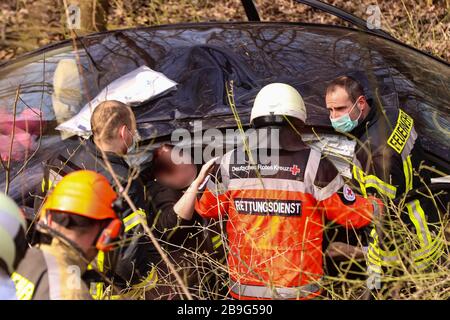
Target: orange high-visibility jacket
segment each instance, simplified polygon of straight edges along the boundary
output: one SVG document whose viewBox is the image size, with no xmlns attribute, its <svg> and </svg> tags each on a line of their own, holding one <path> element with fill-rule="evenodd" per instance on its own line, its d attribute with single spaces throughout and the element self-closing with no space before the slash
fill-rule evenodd
<svg viewBox="0 0 450 320">
<path fill-rule="evenodd" d="M 233 297 L 239 299 L 269 299 L 273 298 L 296 299 L 308 299 L 320 294 L 319 282 L 323 274 L 322 254 L 322 243 L 323 231 L 326 220 L 335 222 L 348 228 L 357 228 L 365 226 L 370 223 L 375 210 L 382 205 L 373 198 L 367 199 L 355 194 L 346 184 L 334 165 L 320 153 L 304 145 L 296 150 L 279 150 L 279 163 L 271 166 L 258 164 L 254 165 L 236 163 L 235 159 L 236 149 L 224 155 L 215 175 L 211 174 L 205 184 L 205 189 L 196 203 L 196 211 L 204 217 L 215 218 L 223 217 L 226 221 L 226 229 L 229 247 L 228 260 L 231 284 L 230 292 Z"/>
</svg>

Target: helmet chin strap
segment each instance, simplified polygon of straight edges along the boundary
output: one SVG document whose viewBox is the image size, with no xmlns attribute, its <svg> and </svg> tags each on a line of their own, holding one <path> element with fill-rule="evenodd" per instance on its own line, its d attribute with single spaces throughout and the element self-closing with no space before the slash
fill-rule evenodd
<svg viewBox="0 0 450 320">
<path fill-rule="evenodd" d="M 89 262 L 84 252 L 81 248 L 80 246 L 60 232 L 50 227 L 46 224 L 43 222 L 39 222 L 37 226 L 38 228 L 39 229 L 47 233 L 53 237 L 55 238 L 56 237 L 66 245 L 71 247 L 75 249 L 75 250 L 85 262 L 89 263 Z"/>
<path fill-rule="evenodd" d="M 43 222 L 39 222 L 37 226 L 38 230 L 46 232 L 52 236 L 57 238 L 65 244 L 65 245 L 73 247 L 78 254 L 79 254 L 81 259 L 88 264 L 92 261 L 88 260 L 83 251 L 75 242 L 69 239 L 64 235 L 58 231 L 50 227 Z M 103 279 L 107 283 L 111 286 L 113 292 L 120 295 L 120 290 L 116 286 L 103 272 L 99 271 L 97 267 L 93 267 L 93 270 L 97 272 Z M 95 247 L 95 241 L 94 244 Z"/>
</svg>

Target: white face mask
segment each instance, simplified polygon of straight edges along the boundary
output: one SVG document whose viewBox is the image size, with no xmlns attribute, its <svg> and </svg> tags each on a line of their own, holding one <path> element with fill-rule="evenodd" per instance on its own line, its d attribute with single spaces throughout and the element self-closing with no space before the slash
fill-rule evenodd
<svg viewBox="0 0 450 320">
<path fill-rule="evenodd" d="M 133 134 L 132 140 L 132 144 L 129 146 L 128 146 L 127 150 L 127 154 L 130 154 L 135 152 L 137 148 L 137 143 L 136 139 L 137 140 L 134 136 Z"/>
</svg>

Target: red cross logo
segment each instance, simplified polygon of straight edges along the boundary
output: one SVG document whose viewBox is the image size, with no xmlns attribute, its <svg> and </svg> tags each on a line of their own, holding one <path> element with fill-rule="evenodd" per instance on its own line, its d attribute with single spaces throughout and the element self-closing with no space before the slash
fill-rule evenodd
<svg viewBox="0 0 450 320">
<path fill-rule="evenodd" d="M 290 168 L 292 169 L 290 170 L 292 175 L 297 175 L 300 171 L 300 169 L 296 166 L 298 165 L 294 165 Z"/>
<path fill-rule="evenodd" d="M 357 198 L 356 197 L 354 193 L 350 187 L 345 184 L 343 188 L 344 198 L 349 201 L 353 201 Z"/>
</svg>

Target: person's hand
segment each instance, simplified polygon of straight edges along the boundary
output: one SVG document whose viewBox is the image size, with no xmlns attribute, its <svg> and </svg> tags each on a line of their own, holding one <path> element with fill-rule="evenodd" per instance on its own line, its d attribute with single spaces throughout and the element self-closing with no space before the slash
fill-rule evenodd
<svg viewBox="0 0 450 320">
<path fill-rule="evenodd" d="M 211 171 L 212 170 L 215 163 L 218 158 L 219 157 L 216 157 L 211 159 L 203 165 L 197 177 L 194 181 L 193 185 L 197 188 L 203 183 L 208 176 Z"/>
<path fill-rule="evenodd" d="M 179 217 L 185 220 L 191 220 L 194 212 L 195 204 L 199 189 L 205 181 L 209 174 L 213 168 L 215 161 L 219 158 L 213 158 L 203 165 L 196 179 L 192 183 L 180 199 L 176 203 L 173 208 L 173 210 L 177 215 Z"/>
<path fill-rule="evenodd" d="M 358 246 L 353 246 L 346 243 L 335 241 L 337 242 L 331 242 L 325 254 L 329 257 L 333 259 L 341 260 L 345 260 L 360 259 L 364 258 L 364 253 L 362 249 Z"/>
</svg>

